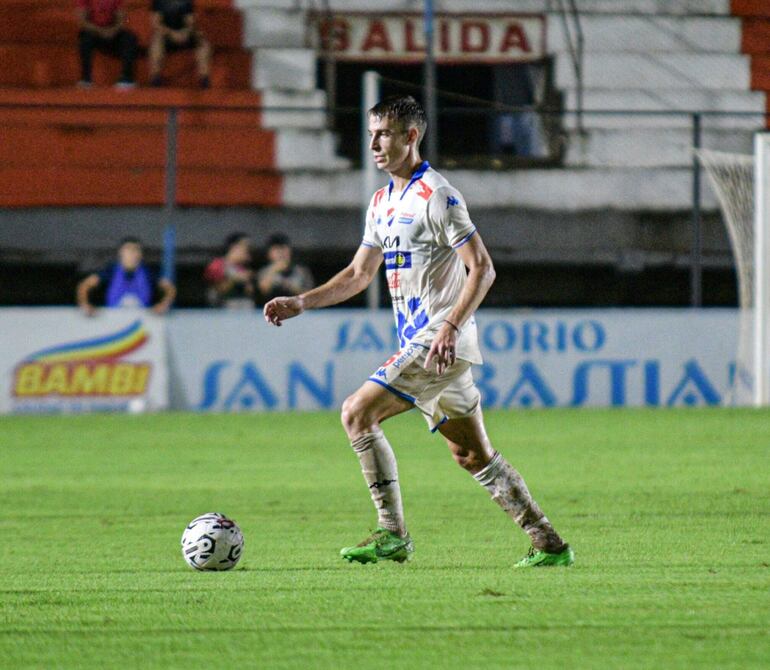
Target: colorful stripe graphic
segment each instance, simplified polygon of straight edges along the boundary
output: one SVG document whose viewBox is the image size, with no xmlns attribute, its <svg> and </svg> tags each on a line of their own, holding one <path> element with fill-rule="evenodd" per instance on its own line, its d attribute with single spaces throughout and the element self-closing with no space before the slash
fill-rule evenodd
<svg viewBox="0 0 770 670">
<path fill-rule="evenodd" d="M 148 340 L 148 335 L 141 321 L 137 320 L 123 330 L 103 337 L 73 342 L 44 349 L 34 353 L 25 359 L 24 363 L 36 362 L 45 363 L 105 360 L 113 360 L 121 358 L 141 347 Z"/>
</svg>

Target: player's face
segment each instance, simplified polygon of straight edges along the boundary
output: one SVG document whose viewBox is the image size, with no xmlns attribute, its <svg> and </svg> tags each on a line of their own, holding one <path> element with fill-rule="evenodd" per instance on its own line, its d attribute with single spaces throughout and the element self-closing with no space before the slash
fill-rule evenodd
<svg viewBox="0 0 770 670">
<path fill-rule="evenodd" d="M 136 270 L 142 259 L 142 249 L 140 245 L 132 242 L 128 242 L 119 247 L 119 260 L 121 265 L 127 270 Z"/>
<path fill-rule="evenodd" d="M 370 140 L 369 146 L 375 163 L 379 169 L 391 173 L 399 172 L 409 160 L 410 149 L 409 132 L 398 123 L 387 117 L 378 117 L 369 115 L 368 129 Z"/>
</svg>

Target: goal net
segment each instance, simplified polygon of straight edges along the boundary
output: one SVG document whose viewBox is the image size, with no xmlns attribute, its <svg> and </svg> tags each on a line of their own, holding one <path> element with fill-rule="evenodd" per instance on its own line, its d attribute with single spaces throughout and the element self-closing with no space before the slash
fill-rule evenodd
<svg viewBox="0 0 770 670">
<path fill-rule="evenodd" d="M 767 359 L 765 322 L 767 314 L 764 304 L 766 300 L 764 285 L 767 271 L 765 260 L 763 226 L 757 226 L 755 219 L 763 221 L 764 211 L 757 217 L 757 199 L 765 189 L 757 185 L 765 179 L 760 163 L 761 155 L 765 155 L 763 144 L 767 142 L 769 136 L 757 133 L 756 156 L 700 149 L 696 150 L 696 155 L 705 169 L 718 199 L 727 230 L 735 262 L 739 297 L 739 324 L 738 342 L 732 388 L 732 403 L 738 405 L 767 404 L 765 364 Z M 756 179 L 758 169 L 762 175 L 761 181 Z"/>
</svg>

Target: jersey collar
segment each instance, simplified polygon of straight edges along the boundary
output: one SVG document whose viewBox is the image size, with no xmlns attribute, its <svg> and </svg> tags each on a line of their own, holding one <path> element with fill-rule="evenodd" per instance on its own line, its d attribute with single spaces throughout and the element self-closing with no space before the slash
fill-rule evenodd
<svg viewBox="0 0 770 670">
<path fill-rule="evenodd" d="M 399 200 L 402 200 L 409 189 L 415 182 L 422 178 L 426 171 L 431 167 L 428 161 L 426 159 L 415 171 L 412 175 L 409 182 L 401 194 Z M 388 188 L 388 199 L 389 201 L 394 187 L 394 181 L 391 178 Z"/>
</svg>

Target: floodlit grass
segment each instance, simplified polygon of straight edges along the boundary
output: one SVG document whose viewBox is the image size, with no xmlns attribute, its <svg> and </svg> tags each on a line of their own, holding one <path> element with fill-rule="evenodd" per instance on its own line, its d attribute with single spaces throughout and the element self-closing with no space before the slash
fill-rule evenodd
<svg viewBox="0 0 770 670">
<path fill-rule="evenodd" d="M 409 564 L 350 565 L 338 558 L 338 548 L 362 539 L 375 522 L 367 491 L 335 414 L 223 416 L 188 415 L 4 418 L 0 429 L 0 668 L 73 668 L 307 668 L 765 668 L 770 656 L 770 413 L 749 410 L 488 412 L 487 423 L 495 445 L 521 470 L 546 513 L 576 549 L 574 568 L 513 571 L 510 566 L 527 550 L 528 540 L 488 498 L 486 492 L 451 461 L 440 437 L 430 435 L 418 415 L 399 416 L 385 426 L 399 458 L 403 494 L 417 553 Z M 247 540 L 242 562 L 232 573 L 196 573 L 185 566 L 178 545 L 183 528 L 191 518 L 208 511 L 223 511 L 239 521 Z"/>
</svg>

